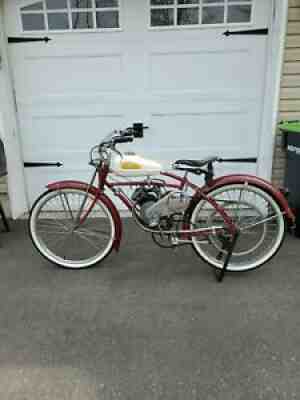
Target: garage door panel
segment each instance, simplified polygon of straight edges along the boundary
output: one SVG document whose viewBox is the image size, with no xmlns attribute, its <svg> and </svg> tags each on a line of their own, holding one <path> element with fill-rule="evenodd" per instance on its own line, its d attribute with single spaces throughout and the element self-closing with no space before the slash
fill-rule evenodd
<svg viewBox="0 0 300 400">
<path fill-rule="evenodd" d="M 205 143 L 205 147 L 220 148 L 224 148 L 229 145 L 243 148 L 256 152 L 258 143 L 253 138 L 252 126 L 244 126 L 243 123 L 247 118 L 249 114 L 243 113 L 207 113 L 191 114 L 187 113 L 175 114 L 169 114 L 153 116 L 152 121 L 152 132 L 156 133 L 160 146 L 169 148 L 175 146 L 180 149 L 187 143 L 193 143 L 196 141 L 199 147 Z M 219 135 L 216 141 L 216 134 Z M 176 141 L 173 140 L 175 135 Z"/>
<path fill-rule="evenodd" d="M 177 113 L 167 113 L 153 114 L 151 117 L 151 127 L 147 149 L 150 146 L 157 149 L 158 154 L 166 148 L 170 154 L 174 151 L 181 150 L 181 158 L 186 151 L 187 155 L 195 146 L 195 142 L 200 150 L 205 148 L 210 154 L 229 152 L 237 154 L 250 154 L 255 156 L 257 152 L 258 140 L 255 132 L 258 127 L 255 123 L 245 125 L 245 121 L 249 121 L 256 113 L 250 111 L 230 112 L 216 112 L 198 113 L 185 112 Z"/>
<path fill-rule="evenodd" d="M 34 96 L 42 93 L 44 95 L 65 93 L 63 95 L 70 95 L 80 91 L 88 91 L 92 92 L 101 90 L 110 91 L 122 90 L 125 82 L 122 58 L 121 54 L 104 55 L 100 54 L 98 55 L 54 56 L 26 58 L 25 64 L 27 80 L 24 83 L 24 91 L 27 96 Z"/>
<path fill-rule="evenodd" d="M 135 122 L 143 122 L 151 128 L 145 132 L 145 139 L 119 148 L 134 150 L 148 157 L 161 161 L 165 168 L 169 168 L 171 162 L 180 158 L 202 158 L 212 155 L 227 157 L 258 157 L 264 98 L 268 36 L 223 36 L 225 30 L 253 29 L 268 27 L 271 14 L 272 0 L 253 0 L 253 21 L 247 25 L 223 26 L 166 26 L 149 28 L 151 9 L 162 10 L 166 8 L 184 9 L 189 2 L 170 2 L 161 6 L 149 6 L 150 0 L 123 0 L 120 21 L 122 30 L 113 32 L 84 32 L 76 31 L 33 33 L 38 36 L 50 36 L 53 40 L 47 44 L 41 43 L 29 43 L 10 46 L 23 151 L 25 161 L 60 161 L 64 163 L 64 168 L 32 168 L 25 171 L 30 204 L 49 181 L 68 178 L 87 180 L 91 171 L 87 165 L 89 149 L 113 129 L 123 129 Z M 5 0 L 8 36 L 21 36 L 19 8 L 24 0 Z M 219 174 L 225 172 L 243 172 L 256 173 L 256 165 L 220 165 L 217 170 Z M 212 14 L 223 1 L 205 1 Z M 199 9 L 199 19 L 202 2 L 193 2 L 194 11 Z M 245 2 L 233 2 L 238 7 Z M 223 9 L 230 3 L 226 0 Z"/>
<path fill-rule="evenodd" d="M 259 111 L 258 106 L 253 104 L 243 107 L 237 104 L 219 106 L 207 105 L 202 107 L 207 110 L 203 112 L 198 112 L 195 104 L 185 105 L 167 105 L 161 104 L 161 112 L 153 111 L 148 117 L 150 130 L 146 131 L 144 139 L 136 142 L 131 146 L 137 153 L 141 153 L 151 158 L 159 160 L 166 168 L 170 168 L 171 163 L 176 159 L 189 158 L 200 159 L 209 156 L 215 156 L 232 158 L 251 157 L 256 157 L 258 152 L 259 140 L 257 133 L 260 127 L 256 116 Z M 226 173 L 240 172 L 255 174 L 257 170 L 257 164 L 231 164 L 218 167 L 218 173 Z"/>
<path fill-rule="evenodd" d="M 149 55 L 149 89 L 154 90 L 197 90 L 202 93 L 220 92 L 224 91 L 233 95 L 233 91 L 250 95 L 257 96 L 257 87 L 253 85 L 253 78 L 257 83 L 261 83 L 263 78 L 261 71 L 264 64 L 264 59 L 257 59 L 257 46 L 244 48 L 246 47 L 230 49 L 221 48 L 213 50 L 192 50 L 188 51 L 182 46 L 183 51 L 154 52 Z M 251 79 L 249 75 L 249 68 L 251 65 Z"/>
<path fill-rule="evenodd" d="M 25 139 L 23 147 L 25 156 L 30 160 L 30 155 L 33 149 L 36 155 L 45 148 L 47 148 L 48 153 L 55 151 L 60 148 L 70 151 L 76 151 L 84 148 L 88 151 L 90 147 L 96 145 L 107 132 L 111 131 L 113 126 L 122 126 L 124 122 L 122 115 L 107 114 L 107 115 L 81 115 L 75 116 L 71 115 L 59 116 L 55 116 L 33 117 L 31 125 L 24 132 Z"/>
</svg>

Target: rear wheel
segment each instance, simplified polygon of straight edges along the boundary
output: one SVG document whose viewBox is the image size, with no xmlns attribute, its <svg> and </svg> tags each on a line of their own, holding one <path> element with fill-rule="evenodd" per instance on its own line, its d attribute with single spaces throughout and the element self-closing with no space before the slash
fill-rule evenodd
<svg viewBox="0 0 300 400">
<path fill-rule="evenodd" d="M 113 246 L 115 235 L 115 225 L 110 210 L 100 199 L 96 199 L 94 195 L 83 190 L 77 189 L 64 188 L 57 190 L 51 190 L 40 196 L 32 207 L 29 220 L 29 229 L 31 238 L 34 245 L 43 256 L 50 261 L 62 267 L 76 269 L 89 267 L 103 260 L 110 252 Z M 81 217 L 88 215 L 85 219 Z"/>
<path fill-rule="evenodd" d="M 284 239 L 285 233 L 285 222 L 284 217 L 279 206 L 271 195 L 259 188 L 250 184 L 231 184 L 211 191 L 207 194 L 219 203 L 225 210 L 239 229 L 240 233 L 229 264 L 226 270 L 233 271 L 245 271 L 257 268 L 271 259 L 279 249 Z M 192 237 L 192 243 L 198 255 L 215 268 L 222 268 L 226 254 L 224 244 L 230 237 L 223 219 L 217 211 L 205 200 L 200 200 L 193 210 L 191 217 L 191 229 L 200 228 L 223 227 L 222 231 L 217 229 L 204 240 L 200 240 L 196 236 Z"/>
</svg>

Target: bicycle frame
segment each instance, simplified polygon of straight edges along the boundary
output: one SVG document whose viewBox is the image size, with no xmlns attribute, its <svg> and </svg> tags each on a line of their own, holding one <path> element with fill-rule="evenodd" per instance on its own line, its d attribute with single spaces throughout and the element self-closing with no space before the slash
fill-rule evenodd
<svg viewBox="0 0 300 400">
<path fill-rule="evenodd" d="M 46 186 L 51 190 L 57 190 L 65 188 L 77 188 L 93 195 L 94 199 L 89 208 L 81 217 L 80 224 L 84 221 L 92 210 L 98 200 L 101 200 L 110 209 L 116 228 L 116 235 L 114 243 L 114 247 L 117 251 L 120 246 L 122 235 L 122 221 L 119 212 L 110 197 L 106 195 L 105 190 L 106 188 L 121 200 L 121 201 L 130 212 L 133 212 L 134 203 L 126 195 L 121 189 L 128 187 L 139 187 L 146 186 L 152 183 L 159 186 L 180 191 L 189 188 L 194 192 L 190 205 L 187 210 L 183 225 L 183 230 L 176 232 L 185 240 L 189 240 L 194 236 L 206 236 L 217 231 L 215 227 L 204 229 L 194 230 L 190 229 L 189 223 L 190 212 L 193 208 L 193 204 L 197 203 L 201 199 L 206 200 L 219 214 L 223 218 L 228 230 L 233 237 L 236 234 L 237 228 L 223 207 L 220 206 L 215 200 L 208 195 L 210 191 L 222 186 L 238 183 L 245 184 L 252 184 L 268 192 L 278 203 L 282 211 L 291 226 L 294 224 L 295 218 L 284 195 L 268 182 L 255 176 L 247 175 L 229 175 L 213 179 L 208 184 L 201 187 L 192 183 L 188 178 L 187 172 L 183 177 L 169 172 L 161 172 L 161 176 L 165 178 L 171 178 L 174 182 L 170 183 L 156 179 L 129 181 L 121 181 L 111 182 L 108 178 L 110 173 L 109 168 L 105 163 L 95 170 L 90 183 L 71 180 L 55 182 Z M 98 177 L 98 183 L 95 187 L 95 182 Z"/>
<path fill-rule="evenodd" d="M 236 244 L 240 236 L 245 239 L 241 243 L 247 242 L 247 237 L 243 235 L 245 231 L 276 218 L 278 222 L 274 238 L 253 261 L 247 257 L 265 242 L 266 226 L 259 232 L 257 241 L 244 251 L 237 252 L 237 255 L 245 255 L 246 259 L 230 266 L 232 271 L 250 270 L 262 265 L 275 255 L 283 241 L 286 224 L 293 225 L 295 218 L 283 193 L 267 181 L 255 176 L 247 175 L 227 175 L 214 179 L 214 162 L 256 162 L 256 159 L 249 158 L 241 159 L 225 159 L 213 157 L 202 160 L 177 160 L 172 167 L 177 171 L 182 171 L 179 175 L 169 172 L 161 172 L 161 164 L 140 157 L 133 153 L 122 154 L 115 145 L 132 142 L 136 138 L 143 138 L 143 124 L 135 124 L 123 131 L 113 131 L 102 140 L 100 144 L 90 150 L 90 165 L 96 168 L 90 183 L 80 181 L 68 180 L 52 183 L 47 186 L 49 190 L 41 195 L 34 204 L 30 215 L 29 224 L 32 241 L 40 253 L 50 261 L 69 268 L 86 268 L 104 259 L 112 249 L 119 250 L 122 236 L 122 219 L 112 197 L 107 195 L 110 191 L 130 211 L 137 225 L 146 232 L 152 233 L 155 243 L 163 247 L 170 247 L 191 243 L 200 257 L 215 267 L 218 280 L 222 280 L 234 254 Z M 81 238 L 97 250 L 97 254 L 82 260 L 78 257 L 67 259 L 64 251 L 61 255 L 56 249 L 48 248 L 40 236 L 37 222 L 40 217 L 40 211 L 54 198 L 68 196 L 68 192 L 81 200 L 76 209 L 75 219 L 68 201 L 67 203 L 72 219 L 70 226 L 63 232 L 67 239 L 75 237 L 77 241 Z M 91 230 L 85 229 L 90 224 L 83 224 L 88 217 L 102 217 L 102 212 L 90 215 L 99 205 L 109 222 L 111 229 L 109 237 L 104 239 L 108 245 L 102 250 L 98 250 L 98 233 L 102 235 L 101 229 Z M 205 184 L 200 187 L 190 180 L 190 173 L 204 176 Z M 254 201 L 242 200 L 242 194 L 244 190 L 255 195 Z M 259 215 L 259 220 L 252 219 L 244 226 L 240 219 L 245 213 L 245 219 Z M 231 196 L 226 200 L 227 193 L 239 193 L 239 198 L 236 202 Z M 211 254 L 203 247 L 212 245 L 215 254 Z M 238 217 L 236 212 L 232 213 L 231 204 L 237 204 Z M 127 188 L 135 190 L 134 195 L 128 194 Z M 262 210 L 258 207 L 262 201 L 265 206 Z M 248 213 L 248 209 L 256 211 L 254 215 Z M 96 243 L 92 243 L 91 237 L 97 237 Z M 61 205 L 67 213 L 63 200 Z M 96 225 L 102 221 L 93 220 Z M 125 178 L 132 173 L 133 177 Z M 181 192 L 184 198 L 181 203 Z M 255 204 L 258 196 L 258 206 Z M 57 232 L 51 231 L 52 236 Z M 205 224 L 201 224 L 202 218 Z"/>
<path fill-rule="evenodd" d="M 109 182 L 107 179 L 109 173 L 108 168 L 98 173 L 100 190 L 104 190 L 106 187 L 122 201 L 129 211 L 133 212 L 134 205 L 124 192 L 117 189 L 125 187 L 130 187 L 134 186 L 139 187 L 155 185 L 170 189 L 181 191 L 187 188 L 191 189 L 210 204 L 222 217 L 231 234 L 234 235 L 236 231 L 236 227 L 232 220 L 223 208 L 214 200 L 201 191 L 200 187 L 192 183 L 188 178 L 188 174 L 186 172 L 183 177 L 167 172 L 161 172 L 160 176 L 173 179 L 175 183 L 168 183 L 164 181 L 160 181 L 157 179 L 152 179 L 146 180 L 125 182 L 127 181 Z M 193 236 L 206 235 L 212 232 L 219 228 L 211 227 L 213 228 L 194 230 L 187 229 L 177 232 L 186 235 Z"/>
</svg>

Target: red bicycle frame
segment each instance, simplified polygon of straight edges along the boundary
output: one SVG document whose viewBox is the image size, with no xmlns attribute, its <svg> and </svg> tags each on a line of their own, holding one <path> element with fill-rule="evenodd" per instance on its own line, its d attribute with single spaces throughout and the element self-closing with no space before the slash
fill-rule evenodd
<svg viewBox="0 0 300 400">
<path fill-rule="evenodd" d="M 140 181 L 120 182 L 109 182 L 107 179 L 109 172 L 107 167 L 98 173 L 99 185 L 100 190 L 104 190 L 106 187 L 112 191 L 132 213 L 134 205 L 124 192 L 116 190 L 116 189 L 124 187 L 130 187 L 134 186 L 139 187 L 155 185 L 175 190 L 181 191 L 187 188 L 194 190 L 198 195 L 212 205 L 212 206 L 222 217 L 232 235 L 236 233 L 236 227 L 232 220 L 222 207 L 212 198 L 202 192 L 201 188 L 189 181 L 187 172 L 183 177 L 167 172 L 161 172 L 161 176 L 173 179 L 175 183 L 168 183 L 164 181 L 155 180 L 152 179 Z M 202 229 L 201 231 L 195 232 L 187 229 L 185 232 L 180 232 L 192 236 L 204 235 L 212 232 L 214 229 Z"/>
<path fill-rule="evenodd" d="M 97 168 L 90 183 L 81 182 L 72 180 L 56 182 L 48 185 L 48 189 L 53 190 L 68 188 L 77 188 L 93 195 L 94 200 L 81 218 L 81 223 L 85 220 L 99 199 L 110 209 L 116 228 L 116 235 L 114 243 L 115 250 L 119 250 L 122 234 L 122 223 L 119 212 L 113 202 L 105 193 L 106 188 L 120 199 L 129 211 L 133 211 L 134 204 L 121 189 L 127 187 L 141 187 L 153 184 L 170 189 L 181 191 L 188 187 L 195 192 L 191 200 L 191 206 L 201 199 L 206 200 L 220 215 L 223 219 L 226 225 L 228 230 L 233 237 L 236 233 L 237 229 L 234 223 L 223 207 L 218 204 L 213 198 L 209 196 L 209 192 L 220 187 L 232 184 L 251 184 L 269 193 L 276 201 L 290 224 L 294 224 L 295 218 L 283 194 L 268 182 L 255 176 L 247 175 L 228 175 L 216 179 L 212 179 L 209 184 L 202 187 L 197 186 L 190 181 L 186 172 L 183 177 L 167 172 L 162 172 L 161 177 L 170 178 L 175 182 L 170 183 L 156 179 L 129 181 L 117 181 L 112 182 L 108 180 L 109 172 L 109 167 L 104 163 L 98 168 Z M 188 217 L 183 224 L 183 230 L 177 232 L 185 239 L 189 239 L 193 236 L 206 236 L 214 231 L 216 228 L 211 228 L 195 230 L 190 229 Z M 93 186 L 98 175 L 98 187 Z M 187 216 L 189 216 L 189 207 L 187 211 Z"/>
<path fill-rule="evenodd" d="M 114 248 L 119 251 L 122 235 L 122 223 L 120 214 L 112 200 L 105 192 L 109 191 L 119 199 L 132 214 L 136 222 L 144 230 L 153 234 L 154 241 L 159 244 L 157 233 L 169 240 L 168 245 L 173 246 L 183 244 L 192 243 L 199 254 L 203 258 L 210 264 L 218 267 L 223 264 L 221 271 L 217 275 L 218 281 L 222 280 L 232 257 L 238 238 L 246 228 L 235 223 L 224 207 L 226 202 L 218 201 L 216 194 L 240 188 L 240 202 L 243 189 L 249 185 L 252 192 L 256 192 L 255 188 L 260 189 L 260 196 L 277 209 L 274 215 L 269 216 L 250 226 L 255 226 L 282 215 L 290 225 L 294 225 L 295 218 L 283 193 L 266 180 L 250 175 L 227 175 L 214 179 L 213 162 L 254 162 L 258 161 L 252 158 L 238 159 L 223 159 L 214 157 L 203 160 L 179 160 L 174 163 L 174 169 L 184 171 L 184 175 L 180 176 L 170 172 L 161 172 L 159 177 L 151 177 L 141 180 L 109 179 L 110 164 L 114 170 L 114 163 L 121 166 L 118 162 L 119 158 L 112 158 L 112 152 L 119 155 L 122 160 L 122 154 L 116 149 L 116 145 L 132 142 L 136 138 L 142 138 L 145 127 L 140 122 L 123 131 L 114 131 L 104 138 L 100 144 L 92 148 L 90 152 L 90 164 L 96 168 L 90 183 L 70 180 L 53 183 L 47 186 L 51 190 L 77 189 L 84 195 L 73 227 L 72 234 L 83 224 L 90 214 L 97 202 L 101 203 L 106 212 L 110 214 L 110 224 L 114 227 L 112 231 Z M 141 217 L 144 211 L 146 219 L 148 209 L 150 215 L 154 208 L 148 208 L 145 202 L 145 208 L 141 205 L 141 212 L 137 212 L 137 203 L 122 189 L 133 188 L 145 188 L 145 192 L 150 192 L 152 187 L 166 189 L 166 197 L 157 195 L 157 208 L 167 203 L 172 195 L 169 196 L 168 191 L 193 193 L 188 204 L 184 209 L 183 216 L 178 229 L 178 224 L 167 224 L 171 228 L 161 229 L 152 229 L 146 225 Z M 193 224 L 195 212 L 202 211 L 198 208 L 199 200 L 203 204 L 209 204 L 213 210 L 212 216 L 218 214 L 222 220 L 218 226 L 209 226 L 199 227 Z M 211 238 L 217 231 L 220 246 L 213 246 L 217 251 L 216 261 L 206 257 L 196 249 L 195 237 L 204 239 L 209 244 L 213 244 Z M 269 259 L 279 247 L 283 239 L 285 225 L 280 217 L 280 228 L 273 248 L 253 264 L 248 265 L 250 269 Z M 205 185 L 201 187 L 191 182 L 188 177 L 189 172 L 205 176 Z M 112 237 L 110 237 L 109 250 L 111 250 Z M 59 261 L 58 265 L 65 265 L 64 261 Z M 136 192 L 135 198 L 139 198 L 140 193 Z M 148 198 L 152 199 L 154 195 L 149 194 Z M 97 186 L 93 185 L 98 177 Z M 154 170 L 160 170 L 160 164 Z M 145 162 L 145 166 L 152 164 Z M 154 190 L 155 194 L 160 191 Z M 144 165 L 143 161 L 140 165 Z"/>
</svg>

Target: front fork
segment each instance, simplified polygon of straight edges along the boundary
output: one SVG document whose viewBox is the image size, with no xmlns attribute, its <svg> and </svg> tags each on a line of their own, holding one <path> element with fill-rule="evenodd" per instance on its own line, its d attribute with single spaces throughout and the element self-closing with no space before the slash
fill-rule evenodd
<svg viewBox="0 0 300 400">
<path fill-rule="evenodd" d="M 90 190 L 94 185 L 98 172 L 98 170 L 96 169 L 89 184 L 87 186 L 85 196 L 80 207 L 75 219 L 74 224 L 74 229 L 77 229 L 80 225 L 84 223 L 87 218 L 94 207 L 98 199 L 99 198 L 95 196 L 93 201 L 89 207 L 85 212 L 86 213 L 82 214 L 85 206 L 87 202 L 89 196 Z"/>
<path fill-rule="evenodd" d="M 86 191 L 86 195 L 81 205 L 77 215 L 76 220 L 77 227 L 85 221 L 94 207 L 99 197 L 95 197 L 93 201 L 89 207 L 83 215 L 82 214 L 88 198 L 88 194 L 91 188 L 93 187 L 97 177 L 98 177 L 98 186 L 101 194 L 101 192 L 103 192 L 105 185 L 107 176 L 109 172 L 109 168 L 107 164 L 103 162 L 95 169 L 95 170 L 89 184 L 88 185 Z"/>
</svg>

